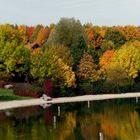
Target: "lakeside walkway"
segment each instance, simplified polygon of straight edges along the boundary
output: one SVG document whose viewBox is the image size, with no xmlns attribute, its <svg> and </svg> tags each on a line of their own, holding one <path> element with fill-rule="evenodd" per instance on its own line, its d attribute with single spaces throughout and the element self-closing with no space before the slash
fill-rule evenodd
<svg viewBox="0 0 140 140">
<path fill-rule="evenodd" d="M 104 100 L 112 99 L 127 98 L 136 98 L 140 97 L 140 92 L 136 92 L 138 93 L 129 93 L 113 94 L 109 94 L 93 95 L 86 95 L 82 96 L 68 97 L 52 98 L 52 100 L 48 101 L 46 101 L 40 98 L 36 99 L 32 99 L 20 100 L 6 101 L 0 102 L 0 110 L 12 109 L 13 108 L 24 107 L 40 105 L 45 104 L 57 104 L 64 103 L 81 102 L 87 101 Z"/>
</svg>

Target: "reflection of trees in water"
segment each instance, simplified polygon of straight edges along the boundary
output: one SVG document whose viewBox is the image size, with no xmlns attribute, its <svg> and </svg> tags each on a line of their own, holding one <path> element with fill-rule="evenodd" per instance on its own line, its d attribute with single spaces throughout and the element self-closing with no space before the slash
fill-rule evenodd
<svg viewBox="0 0 140 140">
<path fill-rule="evenodd" d="M 99 135 L 99 132 L 102 131 L 104 135 L 104 139 L 107 140 L 137 140 L 140 136 L 140 119 L 137 112 L 132 110 L 132 109 L 126 107 L 124 108 L 114 108 L 114 110 L 107 109 L 103 112 L 99 113 L 94 113 L 91 115 L 83 117 L 80 118 L 81 126 L 81 130 L 83 135 L 86 140 L 89 140 L 98 139 Z"/>
<path fill-rule="evenodd" d="M 98 140 L 99 138 L 99 132 L 102 132 L 104 136 L 104 140 L 137 140 L 140 136 L 140 119 L 138 113 L 132 108 L 130 108 L 126 106 L 117 107 L 113 106 L 115 107 L 107 107 L 102 110 L 103 111 L 94 112 L 91 110 L 87 108 L 83 109 L 87 113 L 79 115 L 75 111 L 67 112 L 61 112 L 61 117 L 57 118 L 56 124 L 56 128 L 53 127 L 53 117 L 55 113 L 53 112 L 52 108 L 47 108 L 46 111 L 42 110 L 38 110 L 40 109 L 38 108 L 35 109 L 31 108 L 27 111 L 26 109 L 18 110 L 16 111 L 18 112 L 12 112 L 13 117 L 12 115 L 10 118 L 6 117 L 4 121 L 4 113 L 0 113 L 0 139 L 5 140 L 14 140 L 18 139 L 25 140 L 23 139 L 29 140 L 27 139 L 34 140 Z"/>
<path fill-rule="evenodd" d="M 68 114 L 64 114 L 62 119 L 63 121 L 59 123 L 58 124 L 57 128 L 56 132 L 57 131 L 56 135 L 56 139 L 59 140 L 74 140 L 74 134 L 73 130 L 76 125 L 76 114 L 71 112 L 66 113 Z"/>
<path fill-rule="evenodd" d="M 46 125 L 50 125 L 53 124 L 53 119 L 54 115 L 53 111 L 51 107 L 47 108 L 45 113 L 44 114 L 44 118 Z"/>
<path fill-rule="evenodd" d="M 35 109 L 31 108 L 23 108 L 20 110 L 21 109 L 16 109 L 18 110 L 12 112 L 13 115 L 9 117 L 3 116 L 4 113 L 1 113 L 1 116 L 2 120 L 0 120 L 0 139 L 5 140 L 27 139 L 34 140 L 62 140 L 69 139 L 73 140 L 73 135 L 74 137 L 73 131 L 74 126 L 75 128 L 76 122 L 76 117 L 75 113 L 70 112 L 66 113 L 63 113 L 62 116 L 59 121 L 56 122 L 56 128 L 53 127 L 53 120 L 54 114 L 52 108 L 47 108 L 45 112 L 44 110 L 43 112 L 37 108 Z M 5 117 L 5 121 L 4 119 Z"/>
<path fill-rule="evenodd" d="M 17 140 L 21 139 L 25 140 L 45 140 L 46 138 L 46 137 L 45 133 L 49 135 L 50 135 L 49 131 L 46 131 L 52 128 L 47 128 L 45 122 L 47 121 L 44 119 L 46 114 L 44 112 L 39 106 L 36 107 L 22 108 L 11 111 L 11 116 L 7 117 L 6 114 L 7 113 L 2 112 L 0 115 L 2 119 L 2 121 L 0 118 L 0 139 L 3 140 Z M 5 115 L 5 116 L 3 115 L 4 113 Z M 3 119 L 4 117 L 5 119 L 5 120 Z M 48 116 L 49 112 L 47 115 Z M 44 115 L 44 118 L 43 117 Z"/>
</svg>

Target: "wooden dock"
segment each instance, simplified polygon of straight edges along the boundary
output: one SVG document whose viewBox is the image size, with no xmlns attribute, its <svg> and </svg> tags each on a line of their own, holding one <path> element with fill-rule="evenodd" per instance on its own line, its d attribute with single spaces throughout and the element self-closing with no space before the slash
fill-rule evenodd
<svg viewBox="0 0 140 140">
<path fill-rule="evenodd" d="M 0 110 L 3 110 L 15 108 L 24 107 L 40 105 L 45 104 L 56 104 L 64 103 L 81 102 L 87 101 L 104 100 L 112 99 L 127 98 L 136 98 L 140 97 L 140 92 L 136 92 L 138 93 L 128 93 L 114 94 L 110 94 L 94 95 L 87 95 L 81 96 L 69 97 L 53 98 L 51 99 L 53 100 L 47 101 L 46 101 L 42 99 L 38 98 L 39 99 L 34 99 L 20 100 L 6 101 L 0 102 Z"/>
</svg>

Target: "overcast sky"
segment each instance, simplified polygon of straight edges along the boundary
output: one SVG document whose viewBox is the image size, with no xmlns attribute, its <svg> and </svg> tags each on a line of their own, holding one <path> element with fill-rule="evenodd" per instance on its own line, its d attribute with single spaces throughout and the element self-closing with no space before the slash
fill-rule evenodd
<svg viewBox="0 0 140 140">
<path fill-rule="evenodd" d="M 73 17 L 80 20 L 83 23 L 91 22 L 95 25 L 127 25 L 129 24 L 140 25 L 140 0 L 0 0 L 0 24 L 3 23 L 19 24 L 34 25 L 39 24 L 48 25 L 53 22 L 53 23 L 57 23 L 61 17 Z"/>
</svg>

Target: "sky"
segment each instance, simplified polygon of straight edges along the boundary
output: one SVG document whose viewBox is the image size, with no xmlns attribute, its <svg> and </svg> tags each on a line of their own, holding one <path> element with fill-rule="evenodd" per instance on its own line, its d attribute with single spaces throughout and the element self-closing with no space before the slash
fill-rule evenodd
<svg viewBox="0 0 140 140">
<path fill-rule="evenodd" d="M 134 25 L 139 26 L 140 24 L 140 0 L 0 0 L 0 24 L 8 23 L 11 24 L 23 24 L 31 26 L 32 25 L 42 24 L 43 25 L 48 25 L 52 23 L 56 23 L 63 17 L 73 17 L 80 20 L 82 24 L 88 23 L 92 23 L 93 25 L 97 25 L 101 26 L 105 25 L 109 26 L 118 25 Z"/>
</svg>

